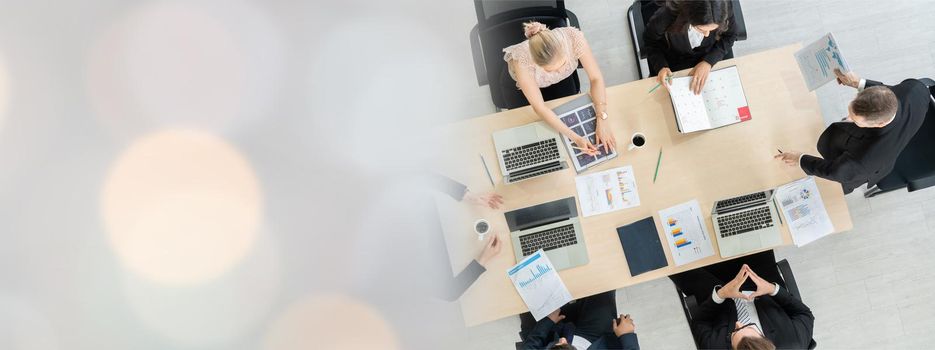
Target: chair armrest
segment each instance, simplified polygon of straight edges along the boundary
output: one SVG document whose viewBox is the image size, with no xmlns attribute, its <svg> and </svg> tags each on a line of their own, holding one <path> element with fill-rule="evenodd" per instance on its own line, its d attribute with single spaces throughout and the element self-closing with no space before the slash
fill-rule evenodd
<svg viewBox="0 0 935 350">
<path fill-rule="evenodd" d="M 569 25 L 581 29 L 580 26 L 579 21 L 576 15 L 571 11 L 566 9 L 566 14 L 568 19 Z"/>
<path fill-rule="evenodd" d="M 935 81 L 929 78 L 919 78 L 921 79 L 917 79 L 922 82 L 926 87 L 930 88 L 934 86 L 935 86 Z"/>
<path fill-rule="evenodd" d="M 637 60 L 646 58 L 646 55 L 643 49 L 643 34 L 645 31 L 645 24 L 639 4 L 641 2 L 637 1 L 627 10 L 627 17 L 630 28 L 630 34 L 633 42 L 634 50 Z"/>
<path fill-rule="evenodd" d="M 731 2 L 734 19 L 736 23 L 736 40 L 738 41 L 747 40 L 747 33 L 743 16 L 742 8 L 739 0 L 732 0 Z"/>
<path fill-rule="evenodd" d="M 783 259 L 777 263 L 777 267 L 783 279 L 784 284 L 786 289 L 795 297 L 801 301 L 801 296 L 799 292 L 795 278 L 793 274 L 790 266 L 787 260 Z"/>
<path fill-rule="evenodd" d="M 489 84 L 486 68 L 484 60 L 483 50 L 480 44 L 479 30 L 478 25 L 474 25 L 470 32 L 470 43 L 476 78 L 479 86 L 483 86 Z"/>
</svg>

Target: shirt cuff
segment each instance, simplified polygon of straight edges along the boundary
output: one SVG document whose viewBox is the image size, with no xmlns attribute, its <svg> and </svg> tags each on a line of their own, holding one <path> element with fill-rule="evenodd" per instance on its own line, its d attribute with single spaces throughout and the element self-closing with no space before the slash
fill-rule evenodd
<svg viewBox="0 0 935 350">
<path fill-rule="evenodd" d="M 861 78 L 857 87 L 858 91 L 862 91 L 865 89 L 866 83 L 866 79 Z"/>
<path fill-rule="evenodd" d="M 724 302 L 726 300 L 718 296 L 717 292 L 718 290 L 721 286 L 719 285 L 717 286 L 715 286 L 712 292 L 712 299 L 716 304 L 720 304 Z"/>
<path fill-rule="evenodd" d="M 769 296 L 776 296 L 780 290 L 780 285 L 779 287 L 778 283 L 774 283 L 775 288 L 773 292 L 769 294 L 771 295 Z"/>
</svg>

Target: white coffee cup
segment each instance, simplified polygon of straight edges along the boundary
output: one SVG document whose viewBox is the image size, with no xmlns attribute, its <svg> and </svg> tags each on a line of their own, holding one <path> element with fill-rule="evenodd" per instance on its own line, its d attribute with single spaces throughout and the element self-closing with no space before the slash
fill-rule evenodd
<svg viewBox="0 0 935 350">
<path fill-rule="evenodd" d="M 479 241 L 483 241 L 486 235 L 490 230 L 490 226 L 489 222 L 484 219 L 478 219 L 474 224 L 474 231 L 477 235 Z"/>
<path fill-rule="evenodd" d="M 629 146 L 628 145 L 628 150 L 634 150 L 632 149 L 642 148 L 646 143 L 646 138 L 644 134 L 640 132 L 635 132 L 631 137 L 631 142 Z"/>
</svg>

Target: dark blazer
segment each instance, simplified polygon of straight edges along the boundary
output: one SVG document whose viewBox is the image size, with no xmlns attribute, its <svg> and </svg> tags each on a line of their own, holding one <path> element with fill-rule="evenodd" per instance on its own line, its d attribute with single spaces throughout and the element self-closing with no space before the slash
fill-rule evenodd
<svg viewBox="0 0 935 350">
<path fill-rule="evenodd" d="M 441 231 L 441 224 L 436 216 L 436 222 L 438 226 L 439 234 L 434 240 L 433 244 L 446 258 L 444 262 L 431 265 L 439 265 L 434 267 L 434 274 L 442 281 L 439 289 L 433 294 L 447 301 L 455 301 L 487 270 L 474 259 L 456 276 L 451 276 L 451 271 L 448 267 L 449 260 L 445 243 Z M 457 201 L 461 201 L 467 190 L 466 186 L 454 180 L 444 176 L 436 174 L 431 174 L 430 177 L 435 189 L 448 195 L 453 199 Z"/>
<path fill-rule="evenodd" d="M 930 92 L 923 83 L 914 79 L 908 79 L 895 86 L 889 87 L 895 94 L 899 102 L 895 119 L 888 125 L 882 128 L 862 128 L 851 122 L 839 122 L 831 124 L 820 136 L 817 147 L 822 158 L 806 155 L 801 156 L 800 166 L 805 173 L 841 183 L 845 194 L 866 183 L 871 187 L 891 172 L 899 155 L 921 126 L 930 105 Z M 876 86 L 886 86 L 879 82 L 867 80 L 864 88 Z"/>
<path fill-rule="evenodd" d="M 776 296 L 760 296 L 754 302 L 760 321 L 766 333 L 766 338 L 772 341 L 777 349 L 807 349 L 811 341 L 814 324 L 814 317 L 809 308 L 793 296 L 785 288 L 781 288 Z M 735 327 L 737 320 L 736 306 L 733 301 L 729 299 L 720 304 L 715 303 L 710 297 L 700 306 L 693 323 L 700 342 L 700 348 L 707 349 L 731 349 L 730 333 Z"/>
<path fill-rule="evenodd" d="M 523 341 L 523 348 L 528 350 L 539 349 L 549 349 L 555 344 L 562 335 L 556 331 L 556 324 L 547 317 L 537 322 L 537 323 Z M 617 338 L 613 332 L 594 340 L 588 350 L 609 349 L 640 350 L 637 335 L 633 333 L 624 334 Z M 565 324 L 561 320 L 559 325 Z M 615 341 L 618 344 L 610 344 Z M 572 342 L 572 339 L 565 339 Z"/>
<path fill-rule="evenodd" d="M 720 39 L 716 39 L 716 35 L 712 33 L 701 42 L 700 46 L 692 49 L 687 34 L 687 26 L 676 33 L 669 32 L 668 29 L 678 16 L 670 11 L 667 7 L 663 6 L 649 20 L 644 36 L 650 74 L 656 76 L 661 68 L 668 67 L 673 71 L 675 71 L 693 67 L 702 60 L 706 61 L 713 66 L 731 52 L 732 47 L 736 39 L 737 30 L 732 11 L 728 21 L 728 29 L 720 35 Z"/>
</svg>

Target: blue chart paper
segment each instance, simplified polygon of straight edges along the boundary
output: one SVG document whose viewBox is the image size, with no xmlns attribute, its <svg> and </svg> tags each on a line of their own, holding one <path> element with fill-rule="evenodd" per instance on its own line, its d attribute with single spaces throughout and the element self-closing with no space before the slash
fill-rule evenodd
<svg viewBox="0 0 935 350">
<path fill-rule="evenodd" d="M 832 33 L 828 33 L 815 42 L 796 52 L 795 57 L 804 78 L 809 91 L 813 91 L 819 87 L 827 83 L 836 79 L 834 69 L 838 69 L 845 73 L 851 70 L 848 66 Z"/>
<path fill-rule="evenodd" d="M 507 270 L 508 275 L 523 300 L 536 320 L 541 319 L 570 301 L 572 297 L 545 253 L 541 249 L 525 258 L 515 266 Z"/>
</svg>

